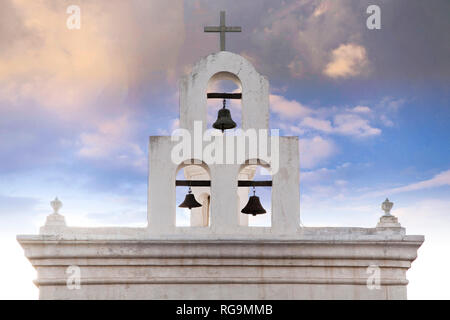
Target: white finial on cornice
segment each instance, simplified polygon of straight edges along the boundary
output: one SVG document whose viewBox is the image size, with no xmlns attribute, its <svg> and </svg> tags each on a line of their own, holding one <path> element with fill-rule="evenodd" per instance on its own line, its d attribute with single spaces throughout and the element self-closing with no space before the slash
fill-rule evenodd
<svg viewBox="0 0 450 320">
<path fill-rule="evenodd" d="M 61 234 L 65 228 L 66 226 L 65 219 L 63 215 L 59 214 L 59 211 L 63 205 L 61 201 L 60 201 L 57 196 L 53 201 L 49 202 L 53 210 L 53 213 L 47 216 L 46 221 L 44 226 L 40 228 L 40 234 Z"/>
<path fill-rule="evenodd" d="M 59 211 L 63 205 L 61 201 L 60 201 L 57 196 L 53 201 L 50 202 L 51 206 L 52 207 L 54 211 L 53 214 L 59 214 Z"/>
<path fill-rule="evenodd" d="M 395 229 L 400 230 L 401 233 L 404 233 L 404 228 L 401 228 L 401 226 L 396 217 L 390 213 L 391 210 L 394 204 L 392 201 L 391 203 L 387 197 L 386 200 L 381 204 L 381 208 L 384 212 L 384 216 L 381 216 L 380 220 L 377 225 L 377 228 L 384 229 Z"/>
<path fill-rule="evenodd" d="M 391 216 L 390 210 L 391 210 L 394 204 L 392 201 L 391 203 L 387 197 L 386 200 L 382 203 L 381 207 L 384 212 L 385 212 L 385 216 Z"/>
</svg>

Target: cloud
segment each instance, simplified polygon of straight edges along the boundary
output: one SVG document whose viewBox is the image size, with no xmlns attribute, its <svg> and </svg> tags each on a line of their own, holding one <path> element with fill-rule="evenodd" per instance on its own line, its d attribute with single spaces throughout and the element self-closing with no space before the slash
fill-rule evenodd
<svg viewBox="0 0 450 320">
<path fill-rule="evenodd" d="M 327 140 L 319 136 L 314 136 L 316 137 L 310 138 L 299 139 L 300 153 L 300 164 L 302 168 L 311 168 L 318 165 L 318 164 L 327 159 L 337 152 L 337 148 L 331 140 Z"/>
<path fill-rule="evenodd" d="M 290 75 L 294 78 L 301 78 L 303 75 L 304 71 L 304 67 L 302 62 L 297 58 L 293 60 L 288 66 L 290 73 Z"/>
<path fill-rule="evenodd" d="M 301 121 L 300 127 L 306 127 L 314 129 L 320 131 L 328 133 L 331 133 L 334 129 L 332 126 L 331 121 L 309 117 L 308 117 Z"/>
<path fill-rule="evenodd" d="M 392 111 L 396 112 L 397 111 L 405 104 L 406 100 L 407 99 L 401 98 L 396 98 L 389 96 L 384 98 L 377 104 L 377 108 L 384 109 L 388 111 Z"/>
<path fill-rule="evenodd" d="M 299 77 L 326 77 L 341 78 L 370 73 L 370 79 L 410 81 L 429 79 L 447 80 L 450 70 L 447 56 L 450 46 L 447 31 L 450 26 L 450 22 L 446 14 L 450 8 L 448 1 L 438 0 L 434 6 L 416 2 L 412 5 L 406 0 L 400 0 L 396 2 L 382 1 L 382 29 L 375 31 L 367 29 L 365 20 L 368 16 L 366 12 L 367 7 L 373 3 L 369 0 L 357 1 L 335 0 L 305 0 L 267 1 L 263 0 L 252 6 L 245 14 L 245 30 L 251 30 L 248 36 L 244 35 L 240 45 L 251 42 L 252 46 L 245 49 L 250 55 L 257 57 L 259 69 L 272 78 Z M 302 74 L 292 71 L 297 60 L 302 62 Z M 404 14 L 400 18 L 396 12 L 396 6 L 402 7 Z M 423 21 L 423 25 L 411 24 L 411 21 Z M 242 16 L 237 9 L 232 14 Z M 370 60 L 369 64 L 364 67 L 365 62 Z"/>
<path fill-rule="evenodd" d="M 89 116 L 85 121 L 89 121 L 102 109 L 108 108 L 110 112 L 114 101 L 122 101 L 125 96 L 135 94 L 142 82 L 153 79 L 164 80 L 170 78 L 176 63 L 184 33 L 183 14 L 183 1 L 152 1 L 151 3 L 143 1 L 112 1 L 106 6 L 100 2 L 84 2 L 80 3 L 82 24 L 80 31 L 66 29 L 67 3 L 46 1 L 5 0 L 6 4 L 1 5 L 8 11 L 1 14 L 0 20 L 9 16 L 16 16 L 14 24 L 19 32 L 0 33 L 0 43 L 9 43 L 8 50 L 2 50 L 0 57 L 0 98 L 14 104 L 17 97 L 26 98 L 53 111 L 63 118 L 70 119 Z M 98 98 L 109 95 L 108 103 L 99 104 Z"/>
<path fill-rule="evenodd" d="M 285 76 L 289 75 L 295 78 L 301 78 L 307 76 L 323 76 L 323 69 L 329 61 L 329 53 L 342 43 L 352 43 L 360 40 L 362 27 L 358 20 L 357 9 L 354 4 L 344 1 L 329 1 L 299 0 L 297 1 L 281 1 L 277 3 L 271 1 L 264 19 L 260 21 L 259 25 L 254 26 L 255 31 L 251 39 L 256 48 L 253 52 L 263 61 L 261 65 L 265 74 Z"/>
<path fill-rule="evenodd" d="M 349 43 L 351 44 L 342 44 L 337 48 L 332 51 L 331 56 L 331 60 L 326 66 L 324 70 L 324 74 L 332 78 L 345 78 L 357 76 L 367 72 L 368 63 L 369 63 L 366 50 L 363 46 L 355 44 Z"/>
<path fill-rule="evenodd" d="M 311 184 L 316 183 L 323 180 L 323 179 L 328 178 L 336 171 L 335 169 L 321 168 L 316 170 L 310 171 L 304 171 L 300 173 L 301 175 L 300 177 L 301 183 L 305 183 Z"/>
<path fill-rule="evenodd" d="M 128 164 L 146 171 L 146 157 L 144 151 L 137 144 L 132 142 L 133 125 L 126 115 L 116 119 L 105 121 L 100 124 L 95 132 L 81 133 L 78 142 L 79 148 L 77 153 L 80 157 L 88 159 L 101 160 L 109 159 L 110 160 Z"/>
<path fill-rule="evenodd" d="M 270 97 L 270 107 L 273 112 L 277 114 L 282 118 L 290 118 L 290 119 L 303 117 L 309 115 L 307 114 L 313 113 L 311 109 L 294 100 L 288 100 L 282 96 L 272 94 Z"/>
<path fill-rule="evenodd" d="M 285 122 L 278 122 L 278 126 L 288 132 L 303 135 L 304 133 L 312 130 L 328 134 L 336 134 L 361 138 L 380 135 L 382 131 L 378 128 L 374 127 L 370 124 L 370 119 L 374 119 L 370 107 L 359 105 L 353 108 L 338 108 L 334 107 L 328 108 L 320 108 L 312 109 L 295 100 L 289 100 L 282 96 L 272 94 L 270 97 L 270 103 L 271 111 L 279 116 Z M 294 122 L 301 117 L 300 122 Z"/>
<path fill-rule="evenodd" d="M 396 193 L 413 191 L 425 189 L 438 187 L 445 186 L 449 186 L 450 184 L 450 170 L 448 170 L 440 173 L 434 176 L 433 178 L 419 182 L 407 185 L 402 187 L 390 189 L 389 188 L 388 193 Z"/>
<path fill-rule="evenodd" d="M 177 63 L 185 31 L 183 2 L 179 0 L 168 2 L 163 0 L 147 1 L 109 1 L 107 6 L 100 2 L 80 1 L 82 25 L 80 30 L 69 30 L 66 26 L 68 4 L 63 2 L 45 1 L 3 0 L 0 7 L 0 153 L 2 163 L 1 172 L 33 167 L 54 166 L 62 163 L 74 154 L 74 149 L 66 146 L 79 146 L 78 155 L 84 159 L 99 159 L 103 154 L 120 153 L 104 132 L 106 125 L 114 119 L 125 117 L 129 123 L 128 128 L 134 132 L 147 118 L 152 109 L 161 112 L 167 92 L 172 92 L 172 79 Z M 127 144 L 129 148 L 120 154 L 139 158 L 139 149 L 130 134 L 125 142 L 118 136 L 112 136 Z M 171 114 L 162 117 L 175 117 Z"/>
<path fill-rule="evenodd" d="M 369 197 L 378 196 L 382 196 L 400 193 L 415 191 L 426 189 L 442 187 L 443 186 L 450 186 L 450 170 L 447 170 L 435 175 L 433 178 L 414 183 L 410 184 L 400 187 L 392 188 L 378 191 L 370 192 L 363 196 Z"/>
<path fill-rule="evenodd" d="M 308 117 L 302 120 L 300 124 L 300 128 L 307 128 L 329 134 L 335 134 L 358 137 L 362 138 L 364 137 L 375 136 L 381 134 L 381 130 L 373 127 L 369 124 L 369 120 L 365 119 L 359 115 L 348 113 L 342 113 L 334 116 L 333 121 L 318 118 Z"/>
<path fill-rule="evenodd" d="M 357 113 L 362 113 L 366 114 L 371 112 L 371 109 L 369 107 L 365 106 L 357 106 L 350 110 Z"/>
<path fill-rule="evenodd" d="M 384 126 L 391 127 L 395 125 L 394 121 L 397 113 L 399 109 L 405 105 L 407 99 L 401 98 L 396 98 L 388 96 L 381 99 L 375 106 L 378 116 L 379 114 L 379 119 Z"/>
<path fill-rule="evenodd" d="M 320 3 L 315 9 L 313 13 L 314 18 L 315 17 L 318 17 L 322 15 L 327 11 L 329 7 L 328 2 L 324 1 L 325 2 Z"/>
<path fill-rule="evenodd" d="M 365 137 L 377 135 L 381 134 L 381 130 L 370 126 L 368 120 L 362 118 L 356 115 L 350 114 L 339 114 L 334 117 L 335 130 L 333 130 L 337 133 L 344 135 L 348 135 L 360 137 Z"/>
</svg>

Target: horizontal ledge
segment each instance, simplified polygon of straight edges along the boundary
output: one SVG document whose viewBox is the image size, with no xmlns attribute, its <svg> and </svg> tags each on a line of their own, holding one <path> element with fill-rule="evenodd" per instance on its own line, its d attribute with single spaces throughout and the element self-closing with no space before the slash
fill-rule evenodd
<svg viewBox="0 0 450 320">
<path fill-rule="evenodd" d="M 176 180 L 176 186 L 181 186 L 202 187 L 210 187 L 211 185 L 211 181 L 209 180 Z M 269 180 L 265 181 L 257 181 L 239 180 L 238 183 L 238 187 L 271 187 L 273 182 Z"/>
<path fill-rule="evenodd" d="M 80 267 L 112 267 L 116 268 L 131 267 L 212 267 L 231 267 L 254 268 L 263 267 L 270 268 L 281 267 L 300 268 L 304 269 L 309 268 L 317 268 L 340 269 L 338 268 L 366 269 L 370 265 L 376 265 L 380 268 L 385 269 L 409 269 L 411 265 L 410 261 L 398 260 L 386 260 L 378 259 L 374 260 L 366 259 L 334 259 L 330 262 L 331 259 L 315 259 L 295 258 L 291 259 L 275 258 L 267 259 L 263 258 L 259 259 L 255 258 L 227 258 L 221 259 L 211 258 L 131 258 L 131 259 L 116 257 L 89 257 L 82 256 L 75 258 L 29 258 L 32 265 L 36 267 L 57 267 L 66 268 L 75 263 Z"/>
<path fill-rule="evenodd" d="M 340 239 L 336 238 L 318 239 L 307 238 L 301 239 L 226 239 L 222 238 L 214 239 L 209 238 L 195 239 L 184 238 L 174 239 L 107 239 L 97 238 L 83 239 L 72 235 L 66 235 L 71 238 L 64 238 L 59 235 L 37 235 L 30 238 L 19 238 L 17 239 L 20 244 L 38 245 L 38 246 L 51 244 L 56 245 L 83 245 L 88 244 L 103 245 L 107 244 L 116 245 L 122 245 L 153 246 L 157 245 L 164 246 L 199 245 L 210 247 L 218 246 L 223 247 L 232 247 L 236 245 L 244 245 L 247 247 L 271 246 L 275 247 L 286 246 L 290 247 L 301 246 L 365 246 L 369 245 L 374 246 L 398 246 L 417 247 L 422 245 L 423 241 L 394 239 L 387 239 L 385 235 L 379 234 L 383 238 L 371 239 L 367 238 L 363 239 Z M 387 258 L 383 255 L 381 259 Z M 334 252 L 332 257 L 335 257 Z M 371 255 L 370 258 L 375 258 Z"/>
<path fill-rule="evenodd" d="M 210 99 L 242 99 L 242 93 L 207 93 L 207 98 Z"/>
<path fill-rule="evenodd" d="M 339 278 L 288 278 L 268 277 L 254 278 L 244 277 L 240 278 L 216 277 L 206 278 L 170 277 L 156 277 L 154 278 L 125 278 L 81 279 L 81 287 L 84 285 L 111 285 L 124 284 L 128 285 L 135 284 L 326 284 L 349 285 L 367 285 L 367 279 Z M 38 286 L 67 286 L 67 279 L 38 279 L 33 282 Z M 409 280 L 403 279 L 380 279 L 380 285 L 407 285 Z"/>
</svg>

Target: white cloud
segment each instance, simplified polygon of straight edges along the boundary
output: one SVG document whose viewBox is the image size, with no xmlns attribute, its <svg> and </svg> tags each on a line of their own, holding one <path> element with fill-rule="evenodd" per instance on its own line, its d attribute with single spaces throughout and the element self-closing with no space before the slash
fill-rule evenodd
<svg viewBox="0 0 450 320">
<path fill-rule="evenodd" d="M 377 135 L 381 134 L 381 130 L 377 128 L 372 127 L 369 125 L 369 121 L 363 118 L 356 115 L 350 114 L 339 114 L 334 117 L 335 132 L 340 134 L 360 137 L 364 137 Z"/>
<path fill-rule="evenodd" d="M 146 161 L 145 154 L 141 148 L 136 144 L 131 142 L 131 135 L 133 126 L 127 116 L 123 116 L 119 118 L 102 122 L 97 128 L 96 132 L 84 133 L 80 134 L 78 143 L 79 145 L 78 155 L 83 158 L 92 159 L 108 159 L 133 166 L 142 169 L 146 169 Z"/>
<path fill-rule="evenodd" d="M 370 125 L 368 120 L 356 114 L 344 113 L 335 115 L 333 119 L 333 124 L 331 121 L 317 118 L 308 117 L 301 121 L 300 126 L 302 128 L 308 128 L 316 130 L 322 132 L 330 134 L 336 134 L 359 137 L 364 137 L 373 136 L 381 134 L 381 130 Z"/>
<path fill-rule="evenodd" d="M 361 74 L 367 72 L 368 60 L 366 50 L 363 46 L 350 43 L 351 44 L 342 44 L 337 48 L 332 51 L 331 56 L 331 60 L 326 66 L 324 70 L 324 74 L 332 78 L 346 78 L 356 76 Z"/>
<path fill-rule="evenodd" d="M 322 15 L 327 11 L 329 6 L 328 3 L 329 2 L 323 2 L 319 4 L 314 11 L 313 14 L 314 17 L 318 17 Z"/>
<path fill-rule="evenodd" d="M 334 130 L 331 124 L 331 121 L 314 118 L 310 117 L 308 117 L 303 120 L 302 121 L 300 125 L 303 127 L 306 127 L 314 129 L 320 131 L 328 133 L 330 133 Z"/>
<path fill-rule="evenodd" d="M 434 188 L 445 186 L 450 186 L 450 170 L 447 170 L 435 175 L 433 178 L 414 183 L 410 184 L 400 187 L 371 192 L 365 195 L 366 197 L 381 196 L 389 195 L 399 193 L 414 191 L 425 189 Z"/>
<path fill-rule="evenodd" d="M 282 96 L 272 94 L 270 97 L 270 106 L 272 111 L 278 115 L 283 118 L 298 118 L 306 116 L 313 112 L 311 109 L 294 100 L 288 100 Z"/>
<path fill-rule="evenodd" d="M 314 110 L 294 100 L 289 100 L 279 95 L 271 94 L 270 101 L 271 111 L 279 115 L 282 120 L 291 120 L 302 119 L 296 126 L 292 123 L 278 123 L 279 127 L 295 134 L 303 134 L 309 130 L 313 130 L 328 134 L 335 134 L 358 137 L 360 138 L 364 137 L 375 136 L 381 134 L 381 129 L 372 126 L 368 118 L 374 118 L 369 107 L 359 105 L 351 109 L 347 108 L 343 112 L 336 108 L 330 108 L 326 109 Z M 325 118 L 333 118 L 331 120 Z"/>
<path fill-rule="evenodd" d="M 389 118 L 388 117 L 387 115 L 383 114 L 381 115 L 380 116 L 380 120 L 383 124 L 384 125 L 388 127 L 392 127 L 394 126 L 394 122 Z"/>
<path fill-rule="evenodd" d="M 335 180 L 334 183 L 336 186 L 342 187 L 348 185 L 348 181 L 347 180 L 339 179 L 337 180 Z"/>
<path fill-rule="evenodd" d="M 335 173 L 336 169 L 320 168 L 315 170 L 309 171 L 304 171 L 300 173 L 300 180 L 302 184 L 306 183 L 311 184 L 313 184 L 321 181 L 327 178 L 330 178 L 331 175 Z"/>
<path fill-rule="evenodd" d="M 299 139 L 300 149 L 300 164 L 302 168 L 311 168 L 317 165 L 321 162 L 333 155 L 338 150 L 334 144 L 331 140 L 327 140 L 319 136 L 316 136 L 312 138 Z"/>
<path fill-rule="evenodd" d="M 371 109 L 369 107 L 365 106 L 357 106 L 350 110 L 357 113 L 361 113 L 366 114 L 371 112 Z"/>
<path fill-rule="evenodd" d="M 448 170 L 440 173 L 434 176 L 433 178 L 419 182 L 410 184 L 402 187 L 390 189 L 388 193 L 396 193 L 412 191 L 437 187 L 446 186 L 450 185 L 450 170 Z"/>
</svg>

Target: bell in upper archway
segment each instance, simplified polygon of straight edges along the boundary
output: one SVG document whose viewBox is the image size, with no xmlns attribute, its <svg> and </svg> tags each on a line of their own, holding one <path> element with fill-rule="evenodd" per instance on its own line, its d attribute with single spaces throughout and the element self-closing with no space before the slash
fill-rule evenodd
<svg viewBox="0 0 450 320">
<path fill-rule="evenodd" d="M 181 208 L 187 208 L 191 209 L 193 208 L 202 207 L 202 203 L 201 205 L 195 198 L 194 194 L 192 194 L 192 191 L 190 186 L 189 189 L 188 193 L 185 198 L 185 200 L 178 206 Z"/>
<path fill-rule="evenodd" d="M 245 214 L 250 214 L 254 216 L 261 214 L 265 214 L 267 212 L 266 211 L 261 204 L 260 201 L 259 197 L 255 195 L 255 187 L 253 187 L 253 196 L 250 197 L 248 202 L 245 207 L 240 211 Z"/>
<path fill-rule="evenodd" d="M 224 132 L 224 130 L 231 129 L 236 127 L 236 123 L 232 120 L 230 110 L 226 109 L 226 101 L 224 98 L 223 103 L 223 108 L 219 110 L 218 115 L 217 121 L 213 124 L 213 128 L 218 129 Z"/>
</svg>

